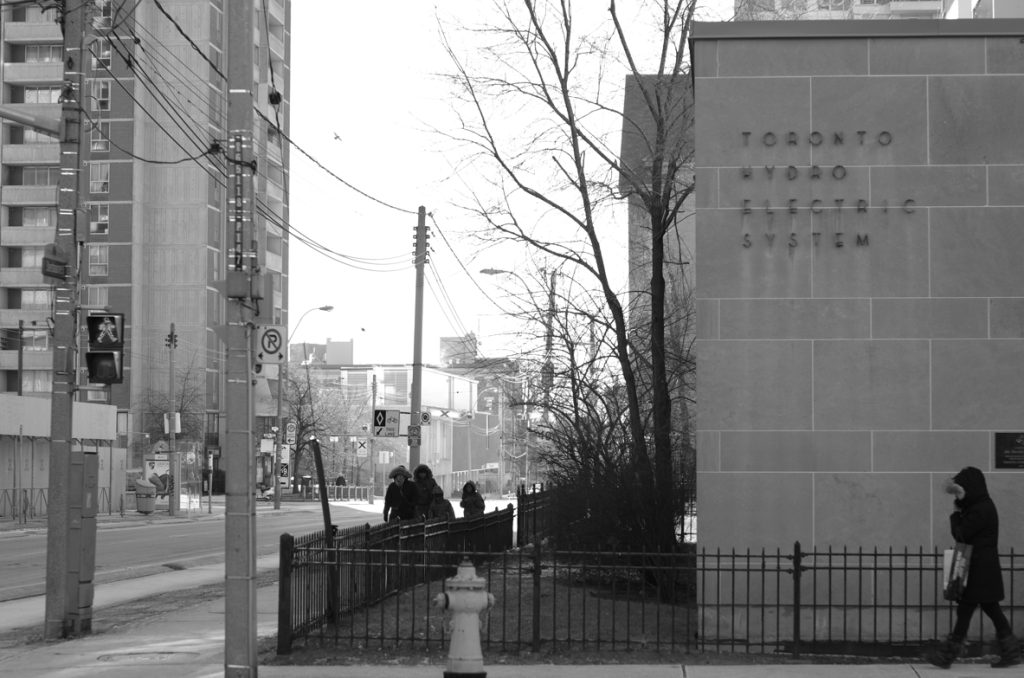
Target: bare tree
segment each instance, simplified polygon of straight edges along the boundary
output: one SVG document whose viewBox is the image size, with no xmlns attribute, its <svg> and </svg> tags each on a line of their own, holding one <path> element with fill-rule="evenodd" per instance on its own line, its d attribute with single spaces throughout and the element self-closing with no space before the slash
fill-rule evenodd
<svg viewBox="0 0 1024 678">
<path fill-rule="evenodd" d="M 142 432 L 149 434 L 152 440 L 156 440 L 164 436 L 164 414 L 179 412 L 181 429 L 178 440 L 187 440 L 202 443 L 205 437 L 205 377 L 195 368 L 195 354 L 193 354 L 188 364 L 175 375 L 175 391 L 173 404 L 169 392 L 150 389 L 144 391 L 141 400 L 143 418 Z"/>
<path fill-rule="evenodd" d="M 582 28 L 569 0 L 497 1 L 498 23 L 473 34 L 490 40 L 481 52 L 487 63 L 481 67 L 448 48 L 456 70 L 454 79 L 469 111 L 463 119 L 459 139 L 477 149 L 474 170 L 483 158 L 498 171 L 490 187 L 497 199 L 473 189 L 473 212 L 487 223 L 488 233 L 496 240 L 523 243 L 542 256 L 590 277 L 604 306 L 625 403 L 629 459 L 634 470 L 637 489 L 632 509 L 645 520 L 643 533 L 656 548 L 676 544 L 675 458 L 666 325 L 665 238 L 675 231 L 684 204 L 693 192 L 690 89 L 687 42 L 695 9 L 695 0 L 641 1 L 631 15 L 652 18 L 653 30 L 628 35 L 616 0 L 610 0 L 606 22 Z M 625 196 L 644 211 L 649 263 L 642 313 L 632 318 L 612 277 L 602 234 L 610 206 L 619 205 Z M 627 164 L 612 145 L 618 129 L 639 138 L 644 148 L 639 163 Z M 624 115 L 620 100 L 622 76 L 637 86 L 639 105 L 636 117 Z M 634 343 L 630 328 L 638 322 L 644 324 L 643 344 Z M 636 356 L 645 355 L 646 376 L 640 377 Z"/>
</svg>

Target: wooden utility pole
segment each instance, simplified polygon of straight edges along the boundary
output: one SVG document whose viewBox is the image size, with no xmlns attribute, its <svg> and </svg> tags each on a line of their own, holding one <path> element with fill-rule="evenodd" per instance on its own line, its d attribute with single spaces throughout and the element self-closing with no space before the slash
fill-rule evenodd
<svg viewBox="0 0 1024 678">
<path fill-rule="evenodd" d="M 422 385 L 422 346 L 424 269 L 427 257 L 427 236 L 425 207 L 421 206 L 418 209 L 418 221 L 416 230 L 414 262 L 415 268 L 414 349 L 413 355 L 410 418 L 408 433 L 409 455 L 409 469 L 412 473 L 420 463 L 421 423 L 420 417 Z"/>
<path fill-rule="evenodd" d="M 255 299 L 263 289 L 260 282 L 256 225 L 254 219 L 254 174 L 257 170 L 253 145 L 254 74 L 254 0 L 235 0 L 226 4 L 228 116 L 227 143 L 228 174 L 227 233 L 224 240 L 226 261 L 226 385 L 224 402 L 226 411 L 225 480 L 226 504 L 225 537 L 225 678 L 257 677 L 256 593 L 255 468 L 252 389 L 254 317 Z"/>
<path fill-rule="evenodd" d="M 72 438 L 72 408 L 77 388 L 78 286 L 78 221 L 80 214 L 80 188 L 83 174 L 82 159 L 83 130 L 81 125 L 84 87 L 86 12 L 91 3 L 64 3 L 62 8 L 63 50 L 65 71 L 62 93 L 62 128 L 60 132 L 61 174 L 58 189 L 58 213 L 55 254 L 68 264 L 54 285 L 53 374 L 51 404 L 51 430 L 47 517 L 46 600 L 44 618 L 44 639 L 51 640 L 91 632 L 96 534 L 96 489 L 98 481 L 98 461 L 96 451 L 86 452 L 81 444 L 76 450 Z"/>
</svg>

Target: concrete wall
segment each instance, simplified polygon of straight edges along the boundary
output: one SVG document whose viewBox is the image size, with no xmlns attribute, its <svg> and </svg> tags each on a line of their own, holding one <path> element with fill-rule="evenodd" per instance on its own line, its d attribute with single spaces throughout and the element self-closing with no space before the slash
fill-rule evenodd
<svg viewBox="0 0 1024 678">
<path fill-rule="evenodd" d="M 798 539 L 806 550 L 830 547 L 947 546 L 950 498 L 941 492 L 942 479 L 969 463 L 984 470 L 1002 516 L 1001 549 L 1024 548 L 1024 473 L 995 467 L 994 433 L 1024 431 L 1024 228 L 1024 64 L 1019 37 L 1024 21 L 703 23 L 694 31 L 697 182 L 696 271 L 698 306 L 698 457 L 699 543 L 709 548 L 789 548 Z"/>
</svg>

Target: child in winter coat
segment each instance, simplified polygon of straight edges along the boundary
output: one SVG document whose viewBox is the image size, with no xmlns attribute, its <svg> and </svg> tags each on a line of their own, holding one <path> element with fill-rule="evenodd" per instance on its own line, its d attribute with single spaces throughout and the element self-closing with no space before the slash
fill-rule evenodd
<svg viewBox="0 0 1024 678">
<path fill-rule="evenodd" d="M 460 504 L 464 512 L 464 517 L 470 517 L 484 514 L 485 508 L 485 503 L 481 494 L 477 491 L 477 487 L 473 481 L 468 481 L 464 486 L 462 490 L 462 498 Z"/>
</svg>

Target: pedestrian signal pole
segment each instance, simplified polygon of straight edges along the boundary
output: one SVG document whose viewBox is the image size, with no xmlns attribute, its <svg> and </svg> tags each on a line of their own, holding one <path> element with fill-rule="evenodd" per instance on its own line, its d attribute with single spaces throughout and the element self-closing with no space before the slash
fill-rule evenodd
<svg viewBox="0 0 1024 678">
<path fill-rule="evenodd" d="M 44 615 L 44 639 L 52 640 L 91 632 L 95 559 L 98 470 L 97 454 L 73 444 L 72 415 L 77 382 L 78 292 L 78 247 L 77 226 L 82 176 L 82 117 L 85 52 L 86 13 L 91 3 L 65 3 L 61 10 L 64 74 L 61 96 L 62 127 L 60 131 L 61 171 L 58 189 L 58 213 L 56 235 L 49 262 L 44 258 L 44 274 L 54 279 L 53 316 L 53 371 L 47 509 L 46 597 Z"/>
</svg>

